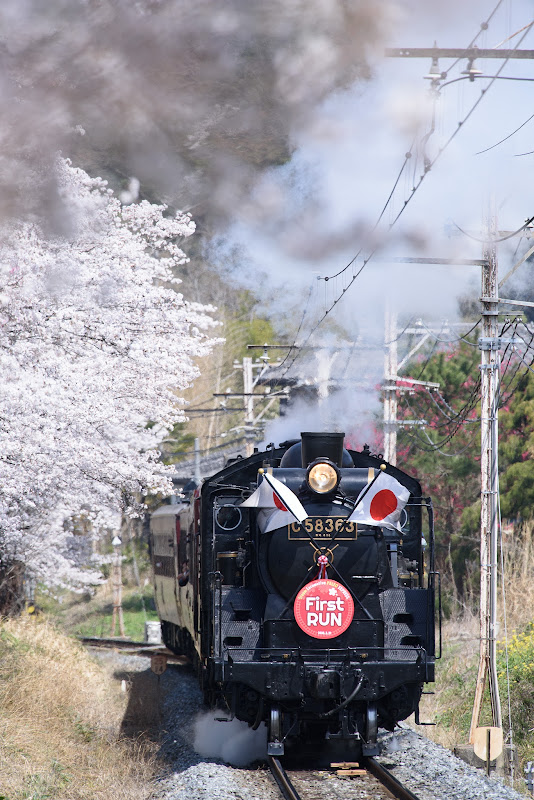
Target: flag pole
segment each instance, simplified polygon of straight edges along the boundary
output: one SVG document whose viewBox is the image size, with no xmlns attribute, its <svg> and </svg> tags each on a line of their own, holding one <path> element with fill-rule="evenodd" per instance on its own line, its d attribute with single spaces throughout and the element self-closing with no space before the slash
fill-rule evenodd
<svg viewBox="0 0 534 800">
<path fill-rule="evenodd" d="M 365 488 L 360 494 L 356 501 L 351 513 L 353 513 L 362 500 L 364 499 L 366 495 L 370 490 L 380 475 L 386 470 L 386 465 L 381 463 L 380 467 L 380 471 L 375 475 L 373 479 Z"/>
</svg>

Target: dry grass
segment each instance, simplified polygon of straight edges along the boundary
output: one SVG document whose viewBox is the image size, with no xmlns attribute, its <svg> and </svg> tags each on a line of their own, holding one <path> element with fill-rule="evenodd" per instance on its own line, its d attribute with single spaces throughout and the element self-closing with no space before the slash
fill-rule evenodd
<svg viewBox="0 0 534 800">
<path fill-rule="evenodd" d="M 521 630 L 534 619 L 534 581 L 532 576 L 534 560 L 534 520 L 524 523 L 520 529 L 505 529 L 503 533 L 503 548 L 504 584 L 506 588 L 506 611 L 508 631 L 516 629 Z M 501 633 L 504 637 L 502 606 L 502 593 L 499 598 L 500 606 Z"/>
<path fill-rule="evenodd" d="M 451 749 L 457 744 L 467 742 L 473 704 L 479 648 L 478 618 L 471 615 L 465 615 L 460 619 L 446 621 L 443 627 L 443 658 L 436 662 L 436 684 L 427 688 L 434 690 L 434 695 L 424 695 L 421 704 L 421 720 L 436 722 L 436 726 L 425 727 L 423 731 L 429 738 Z"/>
<path fill-rule="evenodd" d="M 455 618 L 447 620 L 443 627 L 443 659 L 436 663 L 436 683 L 432 688 L 436 694 L 423 697 L 421 705 L 421 720 L 437 722 L 436 726 L 423 729 L 430 738 L 451 749 L 457 744 L 467 743 L 473 706 L 479 654 L 479 615 L 469 606 L 456 604 L 458 611 Z M 499 584 L 503 572 L 506 598 L 506 617 L 509 653 L 513 657 L 521 639 L 520 633 L 528 630 L 534 619 L 534 582 L 531 577 L 534 557 L 534 522 L 523 525 L 520 530 L 506 529 L 503 538 L 503 563 L 499 567 Z M 522 766 L 534 757 L 534 719 L 530 699 L 532 692 L 530 679 L 532 663 L 525 663 L 523 671 L 527 677 L 522 679 L 522 671 L 517 668 L 511 674 L 511 703 L 515 742 Z M 499 585 L 498 605 L 499 671 L 503 673 L 503 645 L 505 632 L 502 589 Z M 508 730 L 507 693 L 505 677 L 500 677 L 500 684 L 504 729 Z M 492 724 L 487 690 L 479 725 Z M 528 660 L 532 660 L 532 652 L 527 648 Z"/>
<path fill-rule="evenodd" d="M 26 619 L 5 621 L 0 624 L 0 768 L 2 796 L 9 800 L 129 800 L 142 800 L 150 795 L 154 763 L 149 743 L 122 741 L 118 734 L 126 700 L 107 674 L 77 643 L 61 634 L 43 620 Z"/>
</svg>

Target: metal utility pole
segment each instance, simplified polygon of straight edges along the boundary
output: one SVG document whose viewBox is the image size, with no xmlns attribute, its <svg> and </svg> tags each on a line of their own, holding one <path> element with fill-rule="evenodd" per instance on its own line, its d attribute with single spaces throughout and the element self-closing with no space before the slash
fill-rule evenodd
<svg viewBox="0 0 534 800">
<path fill-rule="evenodd" d="M 385 345 L 384 368 L 384 406 L 383 410 L 384 432 L 384 460 L 396 467 L 397 461 L 397 415 L 398 405 L 397 394 L 398 364 L 397 341 L 397 312 L 392 310 L 390 302 L 387 298 L 385 310 Z"/>
<path fill-rule="evenodd" d="M 243 369 L 243 392 L 216 392 L 213 396 L 217 398 L 231 399 L 238 398 L 243 399 L 244 405 L 242 409 L 228 409 L 231 410 L 244 410 L 244 421 L 240 429 L 244 429 L 245 435 L 245 446 L 246 456 L 253 455 L 257 424 L 275 401 L 280 396 L 280 392 L 271 393 L 269 388 L 262 392 L 254 391 L 260 380 L 270 368 L 280 366 L 280 361 L 270 366 L 267 351 L 268 345 L 263 345 L 264 354 L 254 364 L 252 357 L 244 357 L 241 365 L 238 361 L 234 361 L 234 369 Z M 254 416 L 254 398 L 259 398 L 269 401 L 258 416 Z M 254 378 L 254 369 L 259 370 L 259 374 Z M 255 345 L 248 345 L 249 348 L 255 348 Z"/>
<path fill-rule="evenodd" d="M 476 729 L 478 725 L 486 679 L 489 684 L 493 725 L 502 728 L 501 709 L 496 666 L 497 567 L 498 529 L 498 409 L 501 341 L 498 337 L 498 315 L 499 307 L 497 254 L 495 241 L 497 226 L 493 214 L 488 225 L 488 243 L 485 247 L 481 286 L 482 294 L 482 336 L 479 340 L 481 355 L 481 520 L 480 541 L 480 645 L 479 664 L 469 742 L 474 743 Z"/>
<path fill-rule="evenodd" d="M 245 411 L 245 419 L 244 419 L 246 443 L 245 447 L 247 457 L 253 454 L 254 442 L 254 407 L 253 390 L 254 386 L 253 373 L 253 362 L 252 357 L 243 357 L 243 387 Z"/>
<path fill-rule="evenodd" d="M 384 460 L 395 466 L 397 462 L 397 435 L 399 428 L 426 426 L 427 422 L 423 419 L 413 420 L 405 419 L 399 420 L 397 416 L 398 410 L 398 394 L 413 393 L 416 387 L 424 387 L 430 391 L 439 389 L 439 383 L 413 379 L 407 376 L 399 376 L 398 372 L 404 367 L 427 340 L 433 331 L 428 328 L 418 327 L 404 330 L 403 333 L 415 334 L 421 338 L 398 363 L 398 344 L 397 313 L 393 310 L 390 300 L 386 298 L 385 315 L 384 365 L 384 379 L 383 384 L 384 398 L 383 415 L 384 437 Z M 409 385 L 400 387 L 399 381 Z"/>
</svg>

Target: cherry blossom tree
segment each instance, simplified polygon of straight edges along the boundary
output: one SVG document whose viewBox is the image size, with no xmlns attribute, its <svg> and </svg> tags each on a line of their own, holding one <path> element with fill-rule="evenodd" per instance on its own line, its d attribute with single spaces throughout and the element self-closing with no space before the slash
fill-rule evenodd
<svg viewBox="0 0 534 800">
<path fill-rule="evenodd" d="M 60 158 L 57 163 L 58 209 L 61 233 L 44 230 L 40 221 L 4 222 L 0 232 L 0 366 L 2 378 L 0 385 L 0 565 L 22 562 L 28 572 L 46 580 L 69 585 L 95 579 L 95 573 L 80 569 L 80 537 L 73 534 L 86 521 L 94 532 L 116 524 L 117 513 L 135 504 L 124 500 L 150 491 L 169 491 L 171 469 L 159 461 L 157 444 L 176 423 L 184 419 L 183 407 L 175 392 L 190 385 L 198 372 L 193 359 L 209 351 L 210 308 L 186 302 L 177 291 L 172 269 L 187 259 L 177 243 L 195 231 L 189 214 L 170 215 L 166 207 L 145 201 L 123 206 L 101 179 L 95 179 Z"/>
</svg>

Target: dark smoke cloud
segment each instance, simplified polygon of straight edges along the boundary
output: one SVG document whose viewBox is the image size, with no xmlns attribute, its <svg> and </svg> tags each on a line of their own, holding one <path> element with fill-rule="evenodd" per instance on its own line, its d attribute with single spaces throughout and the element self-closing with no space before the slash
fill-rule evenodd
<svg viewBox="0 0 534 800">
<path fill-rule="evenodd" d="M 4 0 L 0 5 L 0 145 L 0 213 L 56 204 L 50 172 L 58 148 L 91 170 L 126 178 L 133 174 L 141 180 L 143 189 L 180 207 L 196 205 L 196 213 L 225 214 L 244 197 L 253 176 L 265 166 L 282 163 L 289 157 L 288 133 L 307 124 L 311 111 L 331 92 L 369 74 L 368 60 L 388 22 L 389 4 L 359 0 L 271 0 L 263 4 L 242 0 L 136 0 Z M 41 177 L 41 191 L 36 193 L 36 175 Z"/>
</svg>

